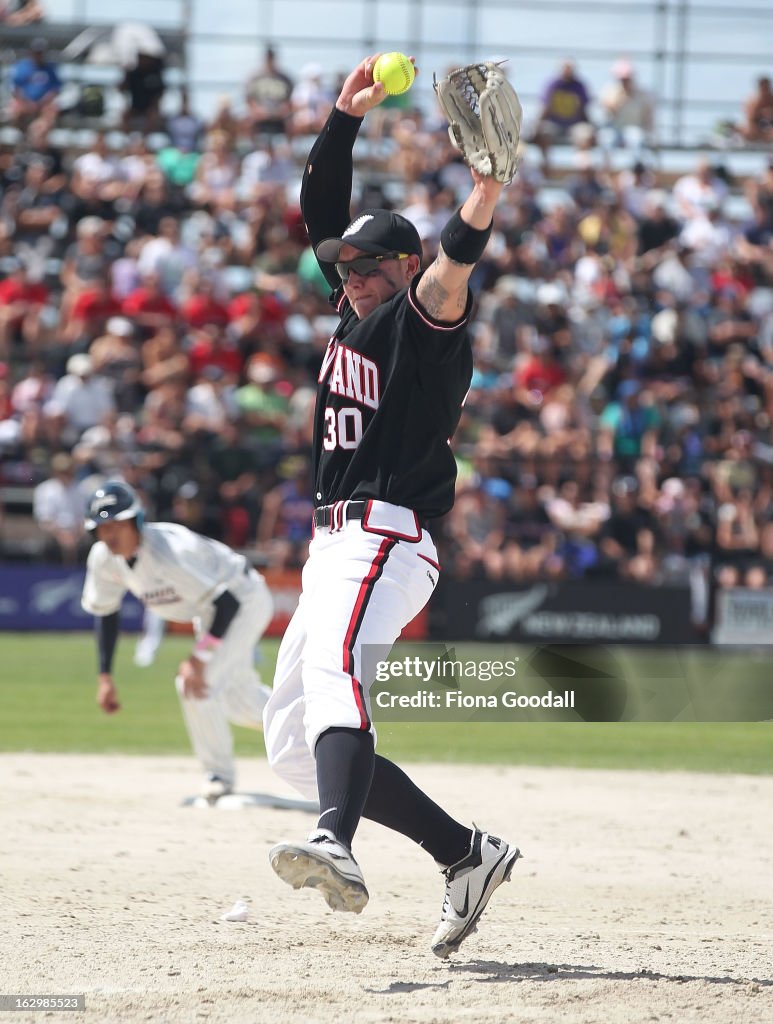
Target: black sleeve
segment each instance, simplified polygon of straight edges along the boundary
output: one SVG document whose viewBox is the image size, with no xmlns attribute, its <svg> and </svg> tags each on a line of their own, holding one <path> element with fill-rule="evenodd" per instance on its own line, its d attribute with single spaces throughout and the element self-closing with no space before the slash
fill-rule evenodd
<svg viewBox="0 0 773 1024">
<path fill-rule="evenodd" d="M 113 658 L 119 630 L 119 613 L 115 612 L 108 615 L 95 617 L 95 631 L 98 649 L 99 667 L 99 673 L 111 674 Z"/>
<path fill-rule="evenodd" d="M 353 169 L 353 149 L 362 120 L 334 109 L 311 150 L 304 172 L 300 199 L 302 215 L 313 247 L 327 237 L 339 237 L 349 224 Z M 320 263 L 321 269 L 333 290 L 341 283 L 331 263 Z"/>
<path fill-rule="evenodd" d="M 215 615 L 209 630 L 209 634 L 218 639 L 222 639 L 240 607 L 240 603 L 230 591 L 226 590 L 214 601 L 215 611 Z"/>
</svg>

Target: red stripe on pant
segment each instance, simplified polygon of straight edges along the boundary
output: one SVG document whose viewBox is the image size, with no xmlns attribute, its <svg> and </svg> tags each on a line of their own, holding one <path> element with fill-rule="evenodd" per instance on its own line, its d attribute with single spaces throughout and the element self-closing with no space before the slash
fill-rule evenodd
<svg viewBox="0 0 773 1024">
<path fill-rule="evenodd" d="M 365 613 L 376 583 L 382 574 L 384 565 L 392 548 L 396 545 L 397 541 L 387 537 L 381 544 L 366 576 L 361 583 L 343 643 L 343 663 L 344 671 L 351 676 L 354 699 L 360 715 L 360 729 L 370 729 L 370 722 L 365 703 L 362 687 L 354 673 L 354 647 Z"/>
</svg>

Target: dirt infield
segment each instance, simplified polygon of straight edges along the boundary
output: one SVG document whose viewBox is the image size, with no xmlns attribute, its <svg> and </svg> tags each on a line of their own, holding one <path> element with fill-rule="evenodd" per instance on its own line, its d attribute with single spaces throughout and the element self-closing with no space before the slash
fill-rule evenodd
<svg viewBox="0 0 773 1024">
<path fill-rule="evenodd" d="M 773 1022 L 773 778 L 415 765 L 410 774 L 458 815 L 517 841 L 524 853 L 509 884 L 497 891 L 475 934 L 452 960 L 440 963 L 427 948 L 442 902 L 442 880 L 428 856 L 401 837 L 364 822 L 355 845 L 372 897 L 362 916 L 332 915 L 316 892 L 294 892 L 275 878 L 266 859 L 269 846 L 281 838 L 303 836 L 315 819 L 301 812 L 260 809 L 225 811 L 182 808 L 179 803 L 199 782 L 191 759 L 41 755 L 1 755 L 3 797 L 0 803 L 0 883 L 5 911 L 0 946 L 0 988 L 4 993 L 86 994 L 86 1013 L 9 1014 L 6 1019 L 107 1022 L 387 1022 L 437 1024 L 459 1021 L 633 1024 L 661 1020 L 677 1023 Z M 243 789 L 284 793 L 261 760 L 241 763 Z M 251 905 L 248 923 L 225 923 L 219 919 L 241 897 Z"/>
</svg>

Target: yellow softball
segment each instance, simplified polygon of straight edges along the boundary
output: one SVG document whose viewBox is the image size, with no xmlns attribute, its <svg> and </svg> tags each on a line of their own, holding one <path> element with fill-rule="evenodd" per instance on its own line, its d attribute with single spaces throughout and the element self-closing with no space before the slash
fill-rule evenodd
<svg viewBox="0 0 773 1024">
<path fill-rule="evenodd" d="M 382 82 L 386 93 L 390 95 L 399 95 L 410 89 L 415 77 L 415 68 L 407 56 L 399 52 L 391 52 L 380 55 L 373 68 L 373 82 Z"/>
</svg>

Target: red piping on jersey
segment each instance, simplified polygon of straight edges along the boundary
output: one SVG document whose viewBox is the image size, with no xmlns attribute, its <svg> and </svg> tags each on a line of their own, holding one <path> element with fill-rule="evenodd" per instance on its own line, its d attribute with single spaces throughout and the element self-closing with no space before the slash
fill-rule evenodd
<svg viewBox="0 0 773 1024">
<path fill-rule="evenodd" d="M 422 534 L 422 529 L 417 514 L 412 512 L 415 521 L 416 533 L 413 537 L 388 528 L 380 528 L 369 526 L 368 521 L 372 508 L 373 501 L 369 500 L 366 507 L 365 514 L 362 521 L 362 528 L 365 532 L 369 532 L 374 534 L 408 541 L 412 543 L 417 543 L 421 540 Z"/>
<path fill-rule="evenodd" d="M 424 555 L 419 553 L 419 557 L 432 566 L 439 572 L 441 571 L 439 563 L 436 562 L 430 558 Z"/>
<path fill-rule="evenodd" d="M 398 541 L 386 538 L 381 544 L 366 576 L 361 583 L 343 643 L 343 667 L 345 672 L 351 676 L 353 696 L 360 715 L 360 729 L 365 730 L 370 728 L 370 720 L 366 709 L 362 685 L 354 674 L 354 647 L 368 604 L 376 583 L 383 573 L 383 568 L 390 552 Z"/>
<path fill-rule="evenodd" d="M 457 331 L 468 319 L 467 313 L 458 321 L 453 324 L 443 324 L 430 319 L 417 303 L 409 287 L 408 294 L 408 301 L 420 318 L 429 326 L 438 331 Z"/>
</svg>

